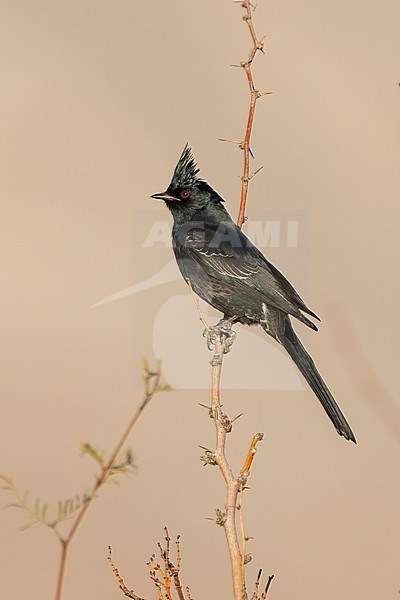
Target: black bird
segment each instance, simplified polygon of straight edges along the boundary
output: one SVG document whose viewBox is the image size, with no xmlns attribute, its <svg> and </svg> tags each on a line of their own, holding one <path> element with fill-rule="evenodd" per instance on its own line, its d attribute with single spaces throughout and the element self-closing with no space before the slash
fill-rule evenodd
<svg viewBox="0 0 400 600">
<path fill-rule="evenodd" d="M 223 313 L 225 319 L 249 325 L 260 324 L 264 330 L 285 348 L 320 401 L 339 434 L 356 443 L 354 434 L 311 358 L 297 336 L 291 324 L 290 316 L 294 317 L 317 332 L 317 326 L 303 313 L 320 320 L 306 305 L 294 288 L 275 266 L 271 264 L 236 225 L 223 205 L 224 200 L 207 182 L 198 177 L 198 170 L 190 148 L 186 146 L 175 169 L 170 185 L 164 193 L 154 194 L 152 198 L 163 200 L 171 212 L 174 220 L 172 232 L 173 248 L 178 265 L 185 280 L 189 280 L 194 291 L 208 303 Z"/>
</svg>

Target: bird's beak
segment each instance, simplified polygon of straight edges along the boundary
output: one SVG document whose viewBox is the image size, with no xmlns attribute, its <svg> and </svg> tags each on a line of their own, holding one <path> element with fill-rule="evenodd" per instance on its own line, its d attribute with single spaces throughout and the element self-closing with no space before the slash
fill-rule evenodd
<svg viewBox="0 0 400 600">
<path fill-rule="evenodd" d="M 151 199 L 152 198 L 159 200 L 168 201 L 179 202 L 179 199 L 171 195 L 166 192 L 162 193 L 159 193 L 151 195 Z"/>
</svg>

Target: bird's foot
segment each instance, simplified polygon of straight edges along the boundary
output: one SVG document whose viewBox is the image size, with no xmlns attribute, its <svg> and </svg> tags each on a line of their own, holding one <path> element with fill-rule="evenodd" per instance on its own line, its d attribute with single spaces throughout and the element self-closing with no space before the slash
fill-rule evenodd
<svg viewBox="0 0 400 600">
<path fill-rule="evenodd" d="M 231 328 L 236 318 L 224 318 L 215 325 L 205 330 L 203 334 L 206 337 L 208 349 L 212 351 L 216 350 L 220 346 L 224 354 L 228 353 L 231 349 L 237 335 L 235 331 Z"/>
</svg>

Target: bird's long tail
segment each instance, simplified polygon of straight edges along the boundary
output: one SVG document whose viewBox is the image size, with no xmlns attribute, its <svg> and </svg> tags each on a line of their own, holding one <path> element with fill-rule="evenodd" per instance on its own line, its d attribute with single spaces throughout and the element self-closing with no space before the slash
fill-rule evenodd
<svg viewBox="0 0 400 600">
<path fill-rule="evenodd" d="M 347 421 L 317 369 L 312 359 L 302 344 L 294 331 L 289 318 L 286 315 L 284 330 L 281 335 L 277 335 L 278 341 L 283 345 L 318 398 L 326 412 L 339 434 L 347 439 L 356 443 L 356 438 Z"/>
</svg>

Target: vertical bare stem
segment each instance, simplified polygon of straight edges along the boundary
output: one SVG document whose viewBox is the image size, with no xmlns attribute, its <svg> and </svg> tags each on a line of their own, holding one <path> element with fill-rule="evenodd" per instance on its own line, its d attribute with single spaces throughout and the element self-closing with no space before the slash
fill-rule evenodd
<svg viewBox="0 0 400 600">
<path fill-rule="evenodd" d="M 251 4 L 250 0 L 243 0 L 242 5 L 246 12 L 242 19 L 247 23 L 253 44 L 249 54 L 248 59 L 240 64 L 243 68 L 246 74 L 250 92 L 250 102 L 244 139 L 241 143 L 240 146 L 243 151 L 243 175 L 241 178 L 242 183 L 240 204 L 237 222 L 238 227 L 242 227 L 244 222 L 249 182 L 255 173 L 250 176 L 250 143 L 256 104 L 257 101 L 262 95 L 255 87 L 252 71 L 252 64 L 257 51 L 263 51 L 263 40 L 258 40 L 254 27 L 252 18 L 254 10 Z"/>
<path fill-rule="evenodd" d="M 236 513 L 239 488 L 239 482 L 234 476 L 226 458 L 225 452 L 226 436 L 232 424 L 221 409 L 220 385 L 223 356 L 228 349 L 220 331 L 213 340 L 214 344 L 214 354 L 211 362 L 212 368 L 212 382 L 211 393 L 212 411 L 216 432 L 216 442 L 215 461 L 220 469 L 225 480 L 227 490 L 223 523 L 230 556 L 234 596 L 235 600 L 247 600 L 247 595 L 243 585 L 242 570 L 242 558 L 236 528 Z"/>
</svg>

